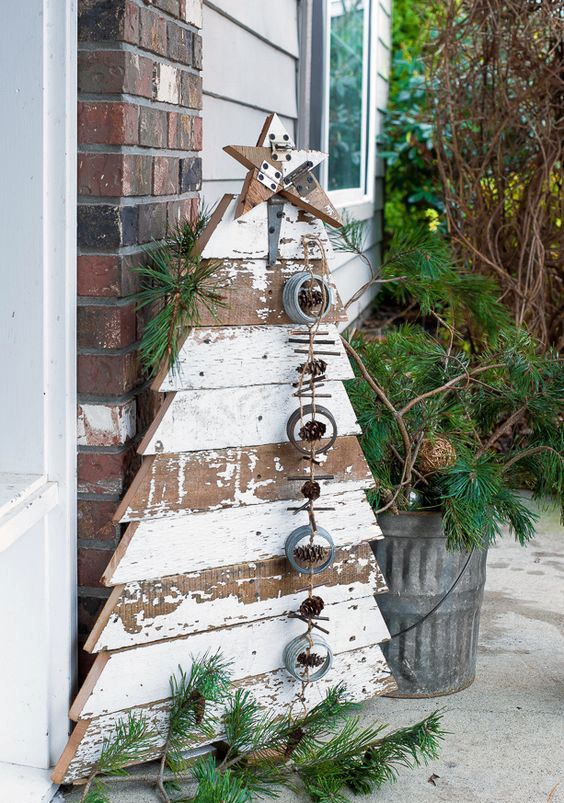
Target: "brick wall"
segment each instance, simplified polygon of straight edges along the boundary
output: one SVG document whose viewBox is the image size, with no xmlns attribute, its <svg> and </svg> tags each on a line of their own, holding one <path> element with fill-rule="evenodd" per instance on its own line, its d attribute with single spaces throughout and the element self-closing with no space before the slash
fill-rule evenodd
<svg viewBox="0 0 564 803">
<path fill-rule="evenodd" d="M 141 433 L 154 416 L 158 401 L 146 386 L 139 369 L 136 348 L 143 323 L 129 296 L 137 289 L 133 267 L 143 260 L 143 245 L 163 237 L 168 227 L 197 210 L 201 176 L 202 119 L 200 115 L 202 92 L 201 0 L 79 0 L 78 110 L 78 500 L 79 639 L 82 644 L 109 593 L 98 581 L 120 538 L 121 528 L 111 523 L 118 502 L 140 463 L 135 450 Z M 81 650 L 82 672 L 87 668 L 88 658 Z"/>
</svg>

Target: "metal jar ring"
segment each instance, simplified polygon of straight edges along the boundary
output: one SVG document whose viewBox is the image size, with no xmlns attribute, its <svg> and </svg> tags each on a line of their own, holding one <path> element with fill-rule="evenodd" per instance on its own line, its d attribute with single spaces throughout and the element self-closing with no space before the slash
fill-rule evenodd
<svg viewBox="0 0 564 803">
<path fill-rule="evenodd" d="M 295 560 L 294 551 L 299 542 L 306 538 L 310 538 L 312 531 L 310 524 L 300 526 L 292 531 L 286 540 L 285 547 L 285 555 L 294 570 L 302 574 L 319 574 L 328 568 L 334 561 L 336 550 L 332 535 L 325 529 L 319 526 L 316 531 L 316 535 L 323 539 L 329 548 L 329 554 L 326 560 L 320 565 L 314 568 L 302 566 Z"/>
<path fill-rule="evenodd" d="M 332 432 L 326 445 L 318 448 L 314 447 L 314 454 L 319 454 L 327 452 L 335 443 L 337 436 L 337 427 L 335 419 L 332 413 L 325 406 L 308 404 L 303 406 L 303 413 L 304 417 L 309 414 L 315 414 L 316 419 L 319 417 L 327 419 L 332 428 Z M 302 421 L 302 409 L 298 408 L 291 415 L 287 423 L 286 432 L 289 440 L 302 454 L 311 455 L 311 449 L 303 447 L 296 437 L 296 426 Z"/>
<path fill-rule="evenodd" d="M 313 324 L 326 316 L 334 301 L 333 289 L 323 277 L 317 274 L 313 274 L 304 271 L 294 274 L 286 281 L 283 291 L 283 304 L 285 312 L 292 321 L 299 324 Z M 313 280 L 317 282 L 324 290 L 325 301 L 324 308 L 319 315 L 309 315 L 302 308 L 299 303 L 299 294 L 305 284 Z"/>
<path fill-rule="evenodd" d="M 295 638 L 285 646 L 283 656 L 284 664 L 288 672 L 297 680 L 304 682 L 312 682 L 322 679 L 330 670 L 333 663 L 333 654 L 331 648 L 324 638 L 312 633 L 310 638 L 313 642 L 313 646 L 319 646 L 324 648 L 326 652 L 326 657 L 323 664 L 313 672 L 309 674 L 306 681 L 305 676 L 300 673 L 298 669 L 297 659 L 301 652 L 305 652 L 311 645 L 308 636 L 302 635 Z"/>
</svg>

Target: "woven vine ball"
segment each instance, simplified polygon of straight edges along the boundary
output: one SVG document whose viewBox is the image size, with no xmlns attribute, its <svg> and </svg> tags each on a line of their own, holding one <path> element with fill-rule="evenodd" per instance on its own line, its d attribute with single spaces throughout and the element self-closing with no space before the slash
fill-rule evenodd
<svg viewBox="0 0 564 803">
<path fill-rule="evenodd" d="M 425 475 L 450 466 L 456 462 L 457 456 L 455 449 L 449 440 L 441 436 L 436 436 L 434 439 L 426 438 L 422 441 L 418 454 L 416 464 Z"/>
</svg>

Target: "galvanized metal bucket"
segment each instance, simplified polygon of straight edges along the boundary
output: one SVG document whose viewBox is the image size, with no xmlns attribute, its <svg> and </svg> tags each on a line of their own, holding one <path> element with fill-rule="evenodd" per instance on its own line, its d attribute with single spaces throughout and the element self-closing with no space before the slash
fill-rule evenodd
<svg viewBox="0 0 564 803">
<path fill-rule="evenodd" d="M 383 644 L 383 650 L 399 689 L 390 695 L 400 697 L 431 697 L 451 694 L 469 686 L 475 677 L 480 614 L 486 575 L 487 550 L 475 550 L 472 554 L 447 551 L 440 513 L 409 512 L 396 515 L 384 514 L 378 518 L 385 539 L 371 543 L 374 553 L 387 581 L 389 593 L 379 596 L 378 603 L 391 635 L 397 634 L 419 621 L 437 605 L 458 578 L 467 561 L 467 565 L 454 588 L 437 610 L 415 627 Z"/>
</svg>

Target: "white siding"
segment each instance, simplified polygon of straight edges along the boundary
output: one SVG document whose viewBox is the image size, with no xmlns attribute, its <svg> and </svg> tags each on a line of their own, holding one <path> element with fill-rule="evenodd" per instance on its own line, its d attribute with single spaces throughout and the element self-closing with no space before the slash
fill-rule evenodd
<svg viewBox="0 0 564 803">
<path fill-rule="evenodd" d="M 203 198 L 207 205 L 214 204 L 225 192 L 238 193 L 246 170 L 221 150 L 225 144 L 254 144 L 267 113 L 276 112 L 291 133 L 295 135 L 298 112 L 298 87 L 297 76 L 299 61 L 298 0 L 279 0 L 275 5 L 262 0 L 204 0 L 204 69 L 203 73 L 204 107 Z M 381 132 L 388 96 L 391 32 L 391 0 L 375 0 L 377 5 L 375 14 L 376 70 L 375 80 L 376 134 Z M 357 206 L 347 210 L 354 216 L 368 221 L 366 247 L 374 263 L 379 264 L 382 235 L 383 185 L 383 163 L 376 157 L 374 202 Z M 367 267 L 363 260 L 338 254 L 334 265 L 335 281 L 345 303 L 369 277 Z M 349 317 L 351 321 L 359 317 L 374 295 L 373 289 L 351 307 Z"/>
</svg>

